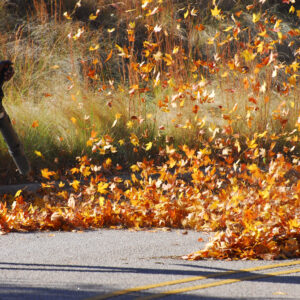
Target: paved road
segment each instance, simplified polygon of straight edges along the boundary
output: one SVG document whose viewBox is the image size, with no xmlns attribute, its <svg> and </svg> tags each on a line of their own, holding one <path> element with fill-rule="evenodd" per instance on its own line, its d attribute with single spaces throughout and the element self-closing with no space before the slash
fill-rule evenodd
<svg viewBox="0 0 300 300">
<path fill-rule="evenodd" d="M 112 299 L 153 299 L 157 296 L 162 297 L 162 292 L 183 288 L 188 288 L 180 293 L 170 294 L 166 299 L 281 299 L 300 299 L 300 260 L 271 262 L 263 261 L 200 261 L 194 262 L 182 260 L 178 257 L 201 248 L 210 236 L 204 233 L 188 232 L 173 230 L 169 232 L 160 231 L 136 232 L 121 230 L 104 230 L 77 232 L 11 233 L 7 235 L 0 236 L 0 299 L 86 299 L 92 297 L 96 299 L 104 299 L 120 290 L 135 288 L 131 291 L 120 292 L 121 296 Z M 273 272 L 277 275 L 263 278 L 261 274 Z M 247 276 L 247 280 L 239 281 L 234 279 Z M 247 272 L 239 273 L 235 271 L 250 268 Z M 197 241 L 200 236 L 205 240 L 201 243 Z M 147 285 L 153 289 L 138 288 Z M 274 265 L 278 267 L 270 269 L 268 265 Z M 171 285 L 177 279 L 177 285 Z M 268 269 L 262 270 L 263 266 Z"/>
</svg>

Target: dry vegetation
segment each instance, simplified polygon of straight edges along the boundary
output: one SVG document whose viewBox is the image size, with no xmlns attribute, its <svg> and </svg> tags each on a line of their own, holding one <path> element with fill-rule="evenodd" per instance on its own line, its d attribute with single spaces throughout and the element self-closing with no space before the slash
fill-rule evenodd
<svg viewBox="0 0 300 300">
<path fill-rule="evenodd" d="M 215 258 L 261 258 L 266 259 L 300 257 L 300 163 L 299 159 L 300 103 L 299 99 L 300 9 L 294 1 L 233 1 L 197 1 L 151 0 L 114 2 L 110 1 L 52 1 L 35 0 L 31 1 L 7 1 L 0 5 L 1 31 L 1 55 L 14 61 L 16 72 L 14 80 L 5 87 L 5 104 L 21 137 L 35 170 L 35 178 L 43 180 L 43 190 L 33 194 L 21 190 L 14 196 L 4 195 L 0 203 L 0 227 L 1 231 L 65 230 L 107 227 L 118 228 L 138 228 L 165 227 L 217 231 L 216 236 L 205 249 L 187 256 L 188 259 Z M 11 166 L 3 164 L 2 179 L 15 176 Z M 2 141 L 1 156 L 7 162 L 5 145 Z"/>
</svg>

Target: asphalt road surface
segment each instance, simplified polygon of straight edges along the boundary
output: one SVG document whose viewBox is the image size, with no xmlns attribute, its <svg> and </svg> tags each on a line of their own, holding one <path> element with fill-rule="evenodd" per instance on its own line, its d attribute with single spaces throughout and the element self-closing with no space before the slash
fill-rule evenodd
<svg viewBox="0 0 300 300">
<path fill-rule="evenodd" d="M 209 234 L 174 230 L 170 231 L 146 231 L 104 230 L 79 232 L 12 233 L 0 236 L 0 299 L 142 299 L 155 299 L 165 297 L 165 299 L 276 299 L 300 299 L 300 260 L 276 261 L 183 261 L 180 256 L 200 249 L 209 238 Z M 203 238 L 203 242 L 198 241 L 199 237 Z"/>
</svg>

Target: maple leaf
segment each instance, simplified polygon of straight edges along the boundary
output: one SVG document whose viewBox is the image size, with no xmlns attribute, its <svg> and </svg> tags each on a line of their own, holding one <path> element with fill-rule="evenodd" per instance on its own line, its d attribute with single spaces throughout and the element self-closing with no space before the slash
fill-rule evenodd
<svg viewBox="0 0 300 300">
<path fill-rule="evenodd" d="M 47 168 L 41 170 L 42 177 L 46 178 L 47 179 L 51 179 L 49 178 L 57 173 L 53 171 L 49 171 L 49 169 Z"/>
<path fill-rule="evenodd" d="M 252 19 L 253 23 L 255 23 L 259 21 L 261 17 L 261 14 L 259 13 L 257 14 L 253 13 Z"/>
<path fill-rule="evenodd" d="M 39 122 L 40 121 L 36 120 L 32 123 L 31 127 L 33 128 L 37 128 L 39 126 Z"/>
<path fill-rule="evenodd" d="M 131 143 L 135 146 L 138 146 L 139 144 L 139 140 L 137 136 L 133 133 L 131 133 L 130 139 Z"/>
<path fill-rule="evenodd" d="M 71 182 L 70 185 L 71 186 L 72 186 L 75 191 L 77 191 L 80 185 L 80 182 L 77 180 L 75 180 Z"/>
<path fill-rule="evenodd" d="M 255 54 L 251 51 L 250 51 L 247 49 L 242 52 L 242 56 L 243 56 L 246 62 L 248 62 L 254 60 L 257 54 Z"/>
<path fill-rule="evenodd" d="M 215 6 L 213 7 L 215 8 L 211 9 L 211 13 L 213 17 L 215 17 L 219 16 L 219 15 L 221 11 L 222 10 L 217 8 L 219 7 Z"/>
<path fill-rule="evenodd" d="M 108 183 L 100 182 L 97 186 L 97 191 L 101 194 L 106 194 L 108 193 L 107 189 L 109 186 L 109 184 Z"/>
</svg>

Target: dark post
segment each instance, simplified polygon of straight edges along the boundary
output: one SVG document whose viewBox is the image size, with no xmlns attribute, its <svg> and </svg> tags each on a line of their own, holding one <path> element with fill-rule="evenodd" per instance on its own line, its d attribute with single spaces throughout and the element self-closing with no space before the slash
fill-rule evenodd
<svg viewBox="0 0 300 300">
<path fill-rule="evenodd" d="M 19 171 L 22 175 L 26 175 L 31 171 L 30 165 L 27 159 L 22 145 L 11 123 L 10 119 L 5 110 L 2 104 L 2 101 L 4 96 L 2 88 L 5 78 L 4 74 L 12 64 L 10 61 L 3 61 L 4 67 L 0 75 L 0 130 L 6 143 L 8 147 L 9 152 L 13 159 Z"/>
</svg>

